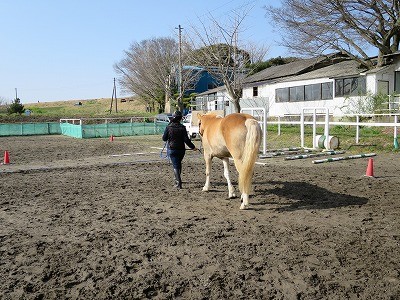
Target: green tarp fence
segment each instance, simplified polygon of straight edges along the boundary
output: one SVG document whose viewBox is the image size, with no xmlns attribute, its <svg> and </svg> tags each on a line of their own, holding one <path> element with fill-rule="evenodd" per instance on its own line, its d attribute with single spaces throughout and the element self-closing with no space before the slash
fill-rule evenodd
<svg viewBox="0 0 400 300">
<path fill-rule="evenodd" d="M 0 123 L 0 136 L 11 136 L 32 135 L 44 135 L 61 134 L 60 123 L 56 122 L 51 122 L 47 123 Z"/>
<path fill-rule="evenodd" d="M 61 131 L 63 135 L 65 135 L 77 138 L 98 138 L 96 137 L 104 138 L 112 136 L 116 137 L 121 136 L 149 135 L 159 134 L 163 133 L 167 123 L 146 123 L 144 122 L 136 123 L 108 123 L 104 124 L 82 125 L 78 125 L 67 123 L 61 123 Z"/>
<path fill-rule="evenodd" d="M 98 138 L 96 137 L 104 138 L 112 136 L 124 136 L 147 135 L 162 134 L 168 123 L 152 123 L 140 122 L 93 124 L 79 125 L 68 123 L 61 123 L 55 122 L 53 123 L 4 123 L 0 124 L 0 136 L 12 136 L 35 135 L 45 135 L 60 134 L 78 138 Z"/>
</svg>

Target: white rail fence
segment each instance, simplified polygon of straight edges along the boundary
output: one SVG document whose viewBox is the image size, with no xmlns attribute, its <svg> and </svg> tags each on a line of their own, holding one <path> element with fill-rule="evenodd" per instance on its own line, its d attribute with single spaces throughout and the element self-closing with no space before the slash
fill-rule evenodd
<svg viewBox="0 0 400 300">
<path fill-rule="evenodd" d="M 400 114 L 358 114 L 346 115 L 343 117 L 351 118 L 355 118 L 355 121 L 329 121 L 326 117 L 326 113 L 316 113 L 315 110 L 312 114 L 308 114 L 304 113 L 300 115 L 292 115 L 278 116 L 276 121 L 268 120 L 268 124 L 273 124 L 278 125 L 278 135 L 281 135 L 281 125 L 297 125 L 301 126 L 301 135 L 304 136 L 304 125 L 313 125 L 313 134 L 315 134 L 316 125 L 323 125 L 325 133 L 330 130 L 326 127 L 333 126 L 354 126 L 356 129 L 355 143 L 358 144 L 360 139 L 360 129 L 362 126 L 371 127 L 393 127 L 393 137 L 395 145 L 396 145 L 398 135 L 397 132 L 400 126 L 399 122 L 399 118 Z M 381 118 L 392 118 L 394 121 L 386 122 L 370 122 L 372 121 L 364 122 L 359 120 L 364 117 Z M 316 121 L 316 116 L 323 116 L 325 121 Z M 304 116 L 312 117 L 313 121 L 305 121 Z M 289 116 L 291 119 L 299 117 L 299 121 L 286 120 Z"/>
</svg>

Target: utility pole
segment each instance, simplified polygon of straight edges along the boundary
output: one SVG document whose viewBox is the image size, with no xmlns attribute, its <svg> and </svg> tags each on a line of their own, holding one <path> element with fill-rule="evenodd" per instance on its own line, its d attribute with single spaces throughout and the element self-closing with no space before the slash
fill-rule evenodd
<svg viewBox="0 0 400 300">
<path fill-rule="evenodd" d="M 115 109 L 116 113 L 118 113 L 117 104 L 117 96 L 116 85 L 116 81 L 114 77 L 114 88 L 115 102 Z"/>
<path fill-rule="evenodd" d="M 114 82 L 112 95 L 111 102 L 110 110 L 109 111 L 111 115 L 113 103 L 114 98 L 115 96 L 115 110 L 116 114 L 118 112 L 117 107 L 117 103 L 116 88 L 115 78 L 114 77 Z"/>
<path fill-rule="evenodd" d="M 15 99 L 18 99 L 17 92 L 17 88 L 15 88 L 15 95 L 16 95 Z"/>
<path fill-rule="evenodd" d="M 183 93 L 182 74 L 182 30 L 183 28 L 179 24 L 177 30 L 178 28 L 179 43 L 178 62 L 179 66 L 178 75 L 178 88 L 179 92 L 178 105 L 180 111 L 183 111 Z"/>
</svg>

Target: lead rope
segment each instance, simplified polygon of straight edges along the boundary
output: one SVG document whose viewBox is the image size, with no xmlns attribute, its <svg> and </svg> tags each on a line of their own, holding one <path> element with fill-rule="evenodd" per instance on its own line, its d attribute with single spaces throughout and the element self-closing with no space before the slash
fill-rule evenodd
<svg viewBox="0 0 400 300">
<path fill-rule="evenodd" d="M 168 142 L 167 140 L 164 144 L 164 146 L 161 151 L 160 153 L 160 157 L 164 159 L 168 159 L 170 160 L 168 153 L 169 151 Z M 164 149 L 166 149 L 166 153 L 164 157 L 163 155 Z"/>
</svg>

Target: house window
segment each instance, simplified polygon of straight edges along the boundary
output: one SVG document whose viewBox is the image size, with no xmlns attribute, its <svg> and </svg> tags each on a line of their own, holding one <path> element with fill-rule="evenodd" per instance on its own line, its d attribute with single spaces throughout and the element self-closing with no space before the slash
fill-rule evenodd
<svg viewBox="0 0 400 300">
<path fill-rule="evenodd" d="M 378 89 L 377 90 L 378 94 L 383 95 L 389 95 L 389 83 L 388 81 L 378 80 L 378 86 L 377 84 Z"/>
<path fill-rule="evenodd" d="M 394 89 L 395 93 L 400 94 L 400 71 L 395 71 L 395 85 Z"/>
<path fill-rule="evenodd" d="M 335 97 L 350 96 L 358 96 L 365 95 L 366 93 L 366 78 L 364 77 L 353 77 L 351 78 L 346 78 L 336 79 L 335 82 Z"/>
<path fill-rule="evenodd" d="M 321 84 L 313 84 L 311 85 L 306 85 L 305 88 L 305 99 L 303 100 L 307 101 L 320 100 L 321 98 Z"/>
<path fill-rule="evenodd" d="M 321 100 L 328 100 L 333 99 L 333 83 L 331 82 L 321 83 Z"/>
<path fill-rule="evenodd" d="M 292 102 L 304 101 L 304 86 L 297 86 L 295 87 L 290 87 L 289 90 L 289 101 Z"/>
<path fill-rule="evenodd" d="M 326 82 L 322 83 L 307 85 L 297 86 L 288 88 L 284 88 L 276 89 L 276 102 L 292 102 L 307 101 L 311 101 L 326 100 L 333 99 L 333 82 Z"/>
<path fill-rule="evenodd" d="M 258 95 L 258 86 L 254 86 L 256 87 L 253 87 L 253 97 L 257 97 Z"/>
<path fill-rule="evenodd" d="M 278 90 L 277 88 L 275 92 L 276 96 L 276 102 L 288 102 L 289 100 L 289 88 L 279 88 Z"/>
</svg>

